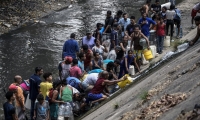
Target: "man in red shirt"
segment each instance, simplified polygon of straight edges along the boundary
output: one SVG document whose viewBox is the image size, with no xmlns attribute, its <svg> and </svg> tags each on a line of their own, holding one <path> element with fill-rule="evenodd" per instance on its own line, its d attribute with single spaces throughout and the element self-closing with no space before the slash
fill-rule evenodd
<svg viewBox="0 0 200 120">
<path fill-rule="evenodd" d="M 116 80 L 111 80 L 113 81 L 108 80 L 109 76 L 109 73 L 106 71 L 102 71 L 104 72 L 100 73 L 99 77 L 96 83 L 93 88 L 88 95 L 88 97 L 89 101 L 93 101 L 90 104 L 90 106 L 95 103 L 98 102 L 105 100 L 107 97 L 108 95 L 109 97 L 109 92 L 108 94 L 105 90 L 107 85 L 111 85 L 121 81 L 124 80 L 128 79 L 127 78 L 126 76 L 121 78 L 122 79 Z"/>
<path fill-rule="evenodd" d="M 87 73 L 90 69 L 90 63 L 92 60 L 93 54 L 92 50 L 88 49 L 88 45 L 84 44 L 82 46 L 82 50 L 81 51 L 86 54 L 86 59 L 84 61 L 84 68 Z"/>
</svg>

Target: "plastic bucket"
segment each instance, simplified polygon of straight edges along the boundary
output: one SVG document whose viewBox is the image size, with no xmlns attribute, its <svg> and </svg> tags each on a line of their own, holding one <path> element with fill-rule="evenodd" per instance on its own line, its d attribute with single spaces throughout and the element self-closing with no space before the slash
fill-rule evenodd
<svg viewBox="0 0 200 120">
<path fill-rule="evenodd" d="M 124 88 L 124 87 L 132 82 L 131 77 L 130 76 L 126 74 L 127 78 L 127 79 L 117 83 L 120 88 Z"/>
<path fill-rule="evenodd" d="M 146 60 L 149 60 L 153 58 L 152 51 L 147 49 L 143 50 L 143 53 Z"/>
</svg>

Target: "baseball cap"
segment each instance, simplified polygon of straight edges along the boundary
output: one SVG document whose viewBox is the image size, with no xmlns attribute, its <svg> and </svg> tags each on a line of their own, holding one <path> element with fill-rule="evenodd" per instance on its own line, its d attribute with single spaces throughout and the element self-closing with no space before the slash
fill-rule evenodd
<svg viewBox="0 0 200 120">
<path fill-rule="evenodd" d="M 13 84 L 12 83 L 9 87 L 9 90 L 12 91 L 17 90 L 17 86 Z"/>
<path fill-rule="evenodd" d="M 70 63 L 72 62 L 73 58 L 69 56 L 66 56 L 64 59 L 64 61 L 66 61 Z"/>
</svg>

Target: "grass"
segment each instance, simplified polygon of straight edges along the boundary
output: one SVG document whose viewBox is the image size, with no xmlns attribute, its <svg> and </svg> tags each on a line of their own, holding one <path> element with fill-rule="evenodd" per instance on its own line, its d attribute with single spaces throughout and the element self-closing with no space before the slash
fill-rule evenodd
<svg viewBox="0 0 200 120">
<path fill-rule="evenodd" d="M 141 100 L 146 101 L 148 96 L 148 91 L 146 91 L 142 92 L 142 94 L 140 96 Z"/>
</svg>

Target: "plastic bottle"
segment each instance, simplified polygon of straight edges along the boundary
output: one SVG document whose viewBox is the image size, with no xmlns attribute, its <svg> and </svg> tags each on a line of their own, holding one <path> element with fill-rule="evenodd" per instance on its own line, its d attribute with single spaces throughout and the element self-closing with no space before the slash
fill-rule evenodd
<svg viewBox="0 0 200 120">
<path fill-rule="evenodd" d="M 180 44 L 182 45 L 177 46 L 178 52 L 181 52 L 185 50 L 189 47 L 189 44 L 187 43 L 183 43 L 185 44 Z"/>
<path fill-rule="evenodd" d="M 58 114 L 59 116 L 63 116 L 64 106 L 65 105 L 60 105 Z"/>
</svg>

